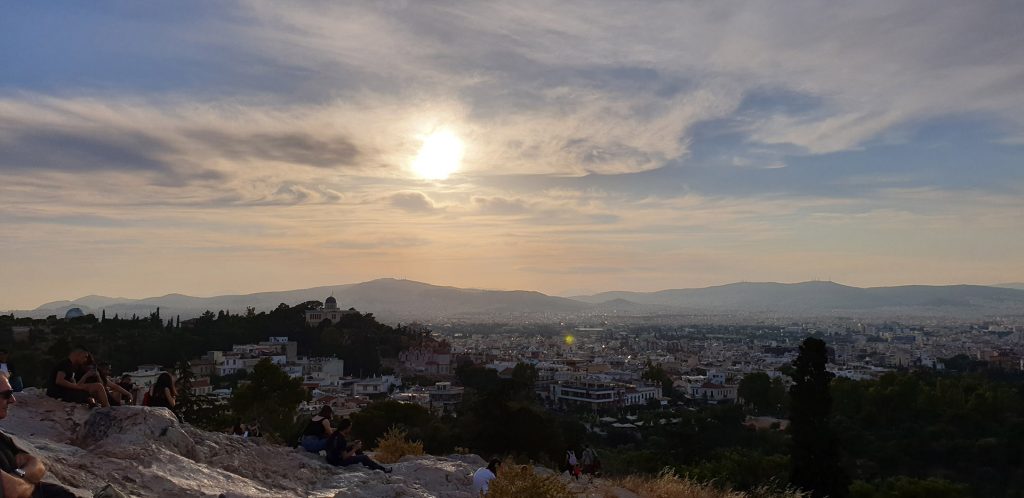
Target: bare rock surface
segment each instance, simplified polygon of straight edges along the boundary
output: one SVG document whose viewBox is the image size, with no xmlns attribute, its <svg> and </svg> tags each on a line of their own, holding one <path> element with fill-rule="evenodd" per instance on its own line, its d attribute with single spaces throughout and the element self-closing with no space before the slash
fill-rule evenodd
<svg viewBox="0 0 1024 498">
<path fill-rule="evenodd" d="M 322 458 L 300 450 L 225 434 L 206 432 L 178 422 L 167 409 L 142 407 L 117 407 L 93 410 L 48 398 L 42 391 L 29 389 L 17 395 L 17 401 L 0 427 L 26 450 L 44 459 L 50 480 L 73 488 L 80 496 L 87 497 L 108 483 L 130 497 L 216 497 L 222 494 L 230 498 L 254 497 L 471 498 L 471 474 L 486 462 L 476 455 L 406 457 L 394 465 L 394 474 L 387 475 L 358 466 L 338 468 L 326 464 Z"/>
</svg>

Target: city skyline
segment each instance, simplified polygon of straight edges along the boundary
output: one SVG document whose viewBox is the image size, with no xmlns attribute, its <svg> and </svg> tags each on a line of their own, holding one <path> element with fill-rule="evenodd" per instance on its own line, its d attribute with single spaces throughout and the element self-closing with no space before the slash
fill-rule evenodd
<svg viewBox="0 0 1024 498">
<path fill-rule="evenodd" d="M 16 3 L 0 24 L 0 215 L 1 309 L 20 309 L 87 294 L 133 297 L 249 293 L 396 277 L 459 287 L 536 290 L 554 295 L 701 287 L 739 281 L 831 280 L 860 287 L 914 284 L 992 284 L 1024 280 L 1024 32 L 1024 6 L 1013 2 L 866 2 L 857 4 L 744 2 L 736 4 L 614 2 L 498 5 L 393 1 L 365 4 L 259 2 L 146 4 L 112 3 L 105 10 L 68 2 Z"/>
</svg>

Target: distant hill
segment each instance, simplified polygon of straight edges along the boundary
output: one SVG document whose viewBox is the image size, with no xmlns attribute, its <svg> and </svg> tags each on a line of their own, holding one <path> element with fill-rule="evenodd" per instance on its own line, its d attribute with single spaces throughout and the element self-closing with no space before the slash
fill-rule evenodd
<svg viewBox="0 0 1024 498">
<path fill-rule="evenodd" d="M 333 294 L 342 308 L 352 308 L 371 313 L 386 322 L 432 321 L 443 318 L 490 319 L 525 314 L 534 316 L 584 314 L 636 315 L 678 313 L 766 313 L 774 315 L 813 316 L 841 314 L 958 316 L 1024 315 L 1024 289 L 970 285 L 926 286 L 917 285 L 888 287 L 860 288 L 819 281 L 796 283 L 739 283 L 695 289 L 675 289 L 652 292 L 615 291 L 569 298 L 551 296 L 532 291 L 507 291 L 468 289 L 386 278 L 367 282 L 284 291 L 208 297 L 198 297 L 176 294 L 140 299 L 113 298 L 93 295 L 77 299 L 47 303 L 33 310 L 15 311 L 18 316 L 45 317 L 51 315 L 62 317 L 69 308 L 79 307 L 86 313 L 128 316 L 132 315 L 147 316 L 159 306 L 163 317 L 192 318 L 207 310 L 243 313 L 250 306 L 259 311 L 267 311 L 283 303 L 290 306 L 307 301 L 322 301 Z"/>
<path fill-rule="evenodd" d="M 1024 290 L 971 285 L 929 286 L 916 285 L 888 287 L 858 288 L 830 282 L 814 281 L 793 284 L 775 283 L 739 283 L 696 289 L 677 289 L 652 292 L 632 292 L 614 291 L 585 296 L 573 296 L 574 300 L 598 304 L 613 299 L 622 299 L 641 304 L 656 305 L 692 310 L 733 311 L 810 314 L 829 314 L 848 311 L 884 310 L 933 314 L 988 311 L 1024 314 Z"/>
<path fill-rule="evenodd" d="M 997 284 L 992 287 L 1007 288 L 1016 289 L 1020 290 L 1024 290 L 1024 282 L 1018 282 L 1014 283 L 1009 283 Z"/>
<path fill-rule="evenodd" d="M 197 317 L 205 311 L 227 310 L 233 313 L 241 313 L 250 306 L 259 311 L 268 311 L 283 303 L 291 306 L 308 301 L 322 301 L 333 295 L 342 309 L 352 307 L 390 321 L 428 320 L 439 317 L 458 315 L 524 313 L 534 314 L 575 312 L 590 308 L 589 304 L 531 291 L 504 291 L 468 289 L 432 285 L 408 280 L 380 279 L 362 283 L 327 286 L 287 291 L 207 297 L 198 297 L 176 294 L 140 299 L 118 299 L 99 296 L 89 296 L 80 299 L 47 303 L 33 310 L 14 312 L 20 316 L 46 317 L 53 314 L 61 318 L 70 307 L 79 307 L 86 313 L 98 315 L 105 309 L 108 316 L 148 315 L 159 307 L 164 318 L 180 315 L 182 319 Z"/>
</svg>

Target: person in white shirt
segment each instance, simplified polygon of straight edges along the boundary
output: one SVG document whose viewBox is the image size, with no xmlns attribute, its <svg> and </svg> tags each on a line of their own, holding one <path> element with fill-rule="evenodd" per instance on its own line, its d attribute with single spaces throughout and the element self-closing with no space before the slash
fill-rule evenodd
<svg viewBox="0 0 1024 498">
<path fill-rule="evenodd" d="M 491 481 L 496 478 L 496 475 L 501 464 L 501 460 L 497 459 L 492 459 L 489 463 L 487 467 L 481 467 L 474 473 L 473 480 L 473 490 L 474 496 L 483 496 L 488 493 L 490 480 Z"/>
</svg>

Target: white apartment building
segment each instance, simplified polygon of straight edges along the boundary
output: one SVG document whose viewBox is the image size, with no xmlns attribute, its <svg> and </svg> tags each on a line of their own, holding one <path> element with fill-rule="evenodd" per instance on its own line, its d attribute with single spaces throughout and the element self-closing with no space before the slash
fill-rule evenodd
<svg viewBox="0 0 1024 498">
<path fill-rule="evenodd" d="M 393 375 L 385 375 L 381 376 L 357 380 L 352 383 L 352 396 L 367 396 L 388 394 L 393 387 L 398 387 L 402 385 L 401 379 Z"/>
<path fill-rule="evenodd" d="M 660 396 L 660 390 L 657 386 L 637 385 L 604 381 L 599 379 L 583 377 L 576 380 L 551 384 L 550 389 L 550 401 L 557 405 L 568 405 L 572 404 L 587 406 L 595 410 L 626 406 L 642 405 Z"/>
</svg>

